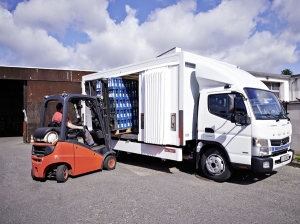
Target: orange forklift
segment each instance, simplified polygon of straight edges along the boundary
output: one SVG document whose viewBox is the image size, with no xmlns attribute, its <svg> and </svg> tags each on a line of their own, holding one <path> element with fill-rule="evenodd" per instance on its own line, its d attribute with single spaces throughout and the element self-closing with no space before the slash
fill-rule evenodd
<svg viewBox="0 0 300 224">
<path fill-rule="evenodd" d="M 116 161 L 115 152 L 112 150 L 110 142 L 111 136 L 108 119 L 106 105 L 101 98 L 94 96 L 78 94 L 70 94 L 65 93 L 57 95 L 45 96 L 43 101 L 39 128 L 36 129 L 33 136 L 34 140 L 31 157 L 32 165 L 31 175 L 34 180 L 56 177 L 57 182 L 66 182 L 69 176 L 76 176 L 94 171 L 103 169 L 112 170 L 116 167 Z M 89 108 L 92 121 L 90 127 L 84 126 L 84 130 L 78 129 L 69 129 L 66 124 L 69 119 L 78 126 L 85 124 L 84 119 L 80 115 L 80 111 L 83 106 Z M 55 112 L 55 107 L 57 103 L 62 103 L 63 107 L 61 123 L 52 121 L 52 117 Z"/>
</svg>

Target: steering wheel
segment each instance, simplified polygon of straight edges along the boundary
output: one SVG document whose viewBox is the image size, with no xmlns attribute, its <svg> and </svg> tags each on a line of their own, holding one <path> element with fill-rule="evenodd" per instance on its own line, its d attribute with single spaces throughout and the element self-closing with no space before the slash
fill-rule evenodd
<svg viewBox="0 0 300 224">
<path fill-rule="evenodd" d="M 77 121 L 76 124 L 78 126 L 83 126 L 83 121 L 79 120 L 81 121 Z"/>
</svg>

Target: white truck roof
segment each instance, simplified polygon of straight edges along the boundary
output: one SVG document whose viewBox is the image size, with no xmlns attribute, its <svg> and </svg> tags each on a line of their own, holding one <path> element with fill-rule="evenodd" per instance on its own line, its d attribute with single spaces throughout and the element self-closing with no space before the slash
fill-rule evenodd
<svg viewBox="0 0 300 224">
<path fill-rule="evenodd" d="M 103 78 L 116 77 L 116 76 L 120 77 L 125 75 L 137 73 L 143 71 L 157 67 L 180 64 L 183 63 L 189 63 L 194 65 L 196 69 L 196 78 L 204 79 L 220 83 L 234 85 L 238 85 L 244 87 L 250 87 L 262 89 L 268 89 L 265 84 L 249 73 L 239 68 L 235 65 L 212 59 L 191 53 L 183 51 L 178 52 L 178 49 L 175 53 L 169 52 L 158 57 L 151 59 L 115 68 L 84 76 L 82 82 Z"/>
</svg>

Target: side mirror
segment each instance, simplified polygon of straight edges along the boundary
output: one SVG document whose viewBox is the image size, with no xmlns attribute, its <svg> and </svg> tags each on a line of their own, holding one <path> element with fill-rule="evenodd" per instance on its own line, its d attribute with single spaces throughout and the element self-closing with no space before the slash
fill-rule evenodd
<svg viewBox="0 0 300 224">
<path fill-rule="evenodd" d="M 235 113 L 235 101 L 236 95 L 234 94 L 228 94 L 227 97 L 227 109 L 228 113 Z"/>
<path fill-rule="evenodd" d="M 239 106 L 240 102 L 243 102 L 243 98 L 234 94 L 228 94 L 227 99 L 227 109 L 228 113 L 232 113 L 231 116 L 231 122 L 236 124 L 237 125 L 247 125 L 251 124 L 251 120 L 250 117 L 247 116 L 247 114 L 239 113 L 239 110 L 241 113 Z"/>
</svg>

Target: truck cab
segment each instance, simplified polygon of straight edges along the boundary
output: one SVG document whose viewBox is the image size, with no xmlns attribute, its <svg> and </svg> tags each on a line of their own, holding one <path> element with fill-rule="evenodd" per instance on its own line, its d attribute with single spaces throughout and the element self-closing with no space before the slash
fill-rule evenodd
<svg viewBox="0 0 300 224">
<path fill-rule="evenodd" d="M 291 122 L 275 94 L 263 87 L 257 88 L 242 86 L 251 85 L 251 81 L 242 85 L 231 85 L 227 84 L 221 87 L 215 87 L 203 88 L 200 94 L 198 121 L 198 136 L 199 142 L 196 151 L 199 155 L 198 160 L 204 174 L 212 179 L 221 180 L 228 177 L 231 172 L 231 168 L 249 169 L 255 172 L 264 173 L 271 172 L 272 170 L 290 163 L 293 158 L 293 150 L 290 149 L 292 130 Z"/>
</svg>

